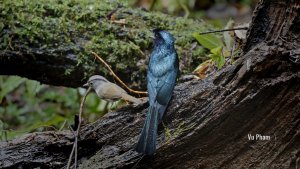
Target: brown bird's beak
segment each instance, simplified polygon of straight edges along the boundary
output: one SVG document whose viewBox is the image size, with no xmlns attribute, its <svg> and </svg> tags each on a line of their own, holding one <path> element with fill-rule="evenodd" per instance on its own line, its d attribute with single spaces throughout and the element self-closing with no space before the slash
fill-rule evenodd
<svg viewBox="0 0 300 169">
<path fill-rule="evenodd" d="M 82 86 L 84 87 L 89 87 L 89 84 L 87 83 Z"/>
</svg>

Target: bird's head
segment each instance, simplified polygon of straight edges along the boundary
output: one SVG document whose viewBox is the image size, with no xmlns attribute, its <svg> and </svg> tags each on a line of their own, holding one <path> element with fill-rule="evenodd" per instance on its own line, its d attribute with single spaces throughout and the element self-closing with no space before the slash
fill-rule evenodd
<svg viewBox="0 0 300 169">
<path fill-rule="evenodd" d="M 170 46 L 174 46 L 175 39 L 174 38 L 168 31 L 159 29 L 153 29 L 154 37 L 154 42 L 155 46 L 165 45 Z"/>
<path fill-rule="evenodd" d="M 90 77 L 87 83 L 82 86 L 87 87 L 93 87 L 95 90 L 97 87 L 97 86 L 101 85 L 101 84 L 109 82 L 107 79 L 102 76 L 98 75 L 94 75 Z"/>
</svg>

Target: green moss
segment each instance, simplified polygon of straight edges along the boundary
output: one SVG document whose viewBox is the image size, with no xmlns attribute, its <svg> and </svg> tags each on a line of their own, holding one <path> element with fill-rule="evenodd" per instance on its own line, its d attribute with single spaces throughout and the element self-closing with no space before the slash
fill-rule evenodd
<svg viewBox="0 0 300 169">
<path fill-rule="evenodd" d="M 119 5 L 117 1 L 80 0 L 15 0 L 3 0 L 0 10 L 0 30 L 2 30 L 0 36 L 0 50 L 22 50 L 33 49 L 42 50 L 50 54 L 66 55 L 71 53 L 77 56 L 78 60 L 78 64 L 91 64 L 95 61 L 90 51 L 96 52 L 112 65 L 113 69 L 119 72 L 123 72 L 129 69 L 135 69 L 136 63 L 141 59 L 145 59 L 148 55 L 152 47 L 151 28 L 160 28 L 168 30 L 177 38 L 176 44 L 179 57 L 186 55 L 186 51 L 190 50 L 193 40 L 194 42 L 193 33 L 203 30 L 203 23 L 199 21 L 191 20 L 179 17 L 174 18 L 164 14 L 158 13 L 147 12 L 140 9 L 131 9 L 124 7 L 119 8 L 110 19 L 106 16 Z M 86 72 L 95 72 L 96 66 L 91 68 Z M 118 23 L 121 19 L 125 19 L 125 24 Z M 100 66 L 100 71 L 105 72 L 104 66 Z M 73 68 L 65 72 L 70 74 Z"/>
<path fill-rule="evenodd" d="M 183 134 L 184 133 L 189 130 L 192 130 L 196 124 L 186 124 L 183 122 L 181 122 L 176 128 L 172 129 L 170 129 L 166 126 L 164 126 L 165 128 L 165 134 L 164 132 L 166 139 L 165 137 L 166 141 L 165 139 L 165 144 L 168 144 L 171 140 L 176 138 Z"/>
</svg>

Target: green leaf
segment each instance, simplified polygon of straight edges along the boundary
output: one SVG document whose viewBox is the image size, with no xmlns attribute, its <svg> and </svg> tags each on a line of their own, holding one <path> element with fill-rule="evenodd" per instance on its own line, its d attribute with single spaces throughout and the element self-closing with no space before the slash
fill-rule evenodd
<svg viewBox="0 0 300 169">
<path fill-rule="evenodd" d="M 59 115 L 53 115 L 53 117 L 51 117 L 48 121 L 44 122 L 43 121 L 35 122 L 35 124 L 31 125 L 28 129 L 28 131 L 31 131 L 36 130 L 40 128 L 47 127 L 51 127 L 52 125 L 52 127 L 60 123 L 64 122 L 65 118 L 64 118 Z"/>
<path fill-rule="evenodd" d="M 2 79 L 3 82 L 0 85 L 0 103 L 1 103 L 3 98 L 9 93 L 16 89 L 19 85 L 25 81 L 25 79 L 17 76 L 10 76 L 5 80 Z"/>
<path fill-rule="evenodd" d="M 221 56 L 217 59 L 219 59 L 217 63 L 217 65 L 218 69 L 222 68 L 224 66 L 225 62 L 225 57 L 223 55 L 219 55 Z"/>
<path fill-rule="evenodd" d="M 213 59 L 211 60 L 214 60 L 217 64 L 218 69 L 222 68 L 225 63 L 225 58 L 222 54 L 221 52 L 222 48 L 223 47 L 218 47 L 211 50 L 211 52 L 212 54 L 207 55 Z"/>
<path fill-rule="evenodd" d="M 216 36 L 212 34 L 209 34 L 201 35 L 197 33 L 194 33 L 193 35 L 200 44 L 204 47 L 211 50 L 218 47 L 222 47 L 223 45 L 222 41 L 221 40 L 221 39 Z"/>
<path fill-rule="evenodd" d="M 211 48 L 211 53 L 217 55 L 221 55 L 221 53 L 222 47 L 217 47 L 212 49 Z"/>
<path fill-rule="evenodd" d="M 208 56 L 215 62 L 217 62 L 219 57 L 219 55 L 213 54 L 209 54 Z"/>
<path fill-rule="evenodd" d="M 42 84 L 41 86 L 40 82 L 32 80 L 28 80 L 24 83 L 26 84 L 26 91 L 29 97 L 35 98 L 37 92 L 40 92 L 38 91 L 42 88 Z"/>
</svg>

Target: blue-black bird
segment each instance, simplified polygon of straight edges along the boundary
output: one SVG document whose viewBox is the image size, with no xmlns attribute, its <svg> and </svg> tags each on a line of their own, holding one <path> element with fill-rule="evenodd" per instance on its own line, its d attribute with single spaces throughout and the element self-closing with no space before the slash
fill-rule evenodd
<svg viewBox="0 0 300 169">
<path fill-rule="evenodd" d="M 156 149 L 156 138 L 158 125 L 161 121 L 168 104 L 171 99 L 177 76 L 179 69 L 179 63 L 176 51 L 174 45 L 175 40 L 171 34 L 167 31 L 158 29 L 153 29 L 154 37 L 154 49 L 150 56 L 148 69 L 147 76 L 147 84 L 149 99 L 149 106 L 147 115 L 140 137 L 136 147 L 136 151 L 148 155 L 153 155 Z"/>
</svg>

